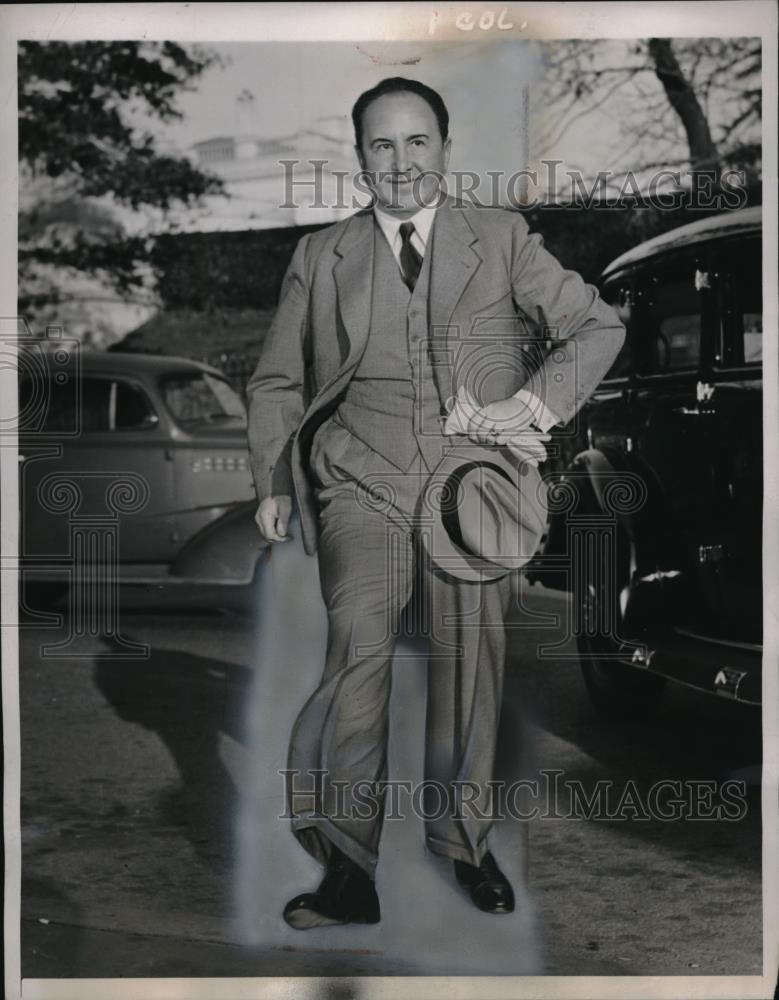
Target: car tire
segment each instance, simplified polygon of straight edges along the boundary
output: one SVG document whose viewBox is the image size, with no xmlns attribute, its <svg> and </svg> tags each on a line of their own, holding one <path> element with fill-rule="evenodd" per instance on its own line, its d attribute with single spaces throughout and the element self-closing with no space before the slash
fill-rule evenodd
<svg viewBox="0 0 779 1000">
<path fill-rule="evenodd" d="M 587 484 L 580 487 L 580 510 L 593 511 L 588 527 L 593 544 L 582 546 L 578 571 L 574 575 L 574 625 L 584 685 L 591 703 L 600 715 L 609 719 L 644 718 L 654 713 L 659 706 L 665 689 L 665 679 L 642 669 L 614 660 L 612 654 L 619 648 L 613 633 L 625 638 L 630 638 L 620 604 L 620 593 L 630 580 L 631 541 L 623 525 L 617 523 L 615 532 L 613 520 L 601 512 L 591 487 Z M 606 575 L 595 561 L 603 551 L 614 551 L 614 582 L 610 584 Z M 615 623 L 613 631 L 600 629 L 603 621 Z M 607 547 L 604 540 L 604 535 L 611 536 Z"/>
</svg>

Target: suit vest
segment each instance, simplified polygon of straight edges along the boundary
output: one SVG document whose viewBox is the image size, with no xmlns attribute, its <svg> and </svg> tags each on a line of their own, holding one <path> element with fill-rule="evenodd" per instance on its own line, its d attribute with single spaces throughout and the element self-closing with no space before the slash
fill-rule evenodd
<svg viewBox="0 0 779 1000">
<path fill-rule="evenodd" d="M 373 450 L 405 473 L 420 453 L 430 471 L 440 458 L 442 442 L 441 403 L 428 353 L 428 298 L 434 229 L 428 242 L 420 273 L 412 294 L 404 283 L 398 263 L 380 227 L 374 224 L 374 253 L 370 329 L 365 351 L 339 405 L 336 419 Z"/>
</svg>

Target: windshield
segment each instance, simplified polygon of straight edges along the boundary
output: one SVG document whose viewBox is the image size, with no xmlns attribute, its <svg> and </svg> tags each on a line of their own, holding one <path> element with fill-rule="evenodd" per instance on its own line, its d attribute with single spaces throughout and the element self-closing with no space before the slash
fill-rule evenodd
<svg viewBox="0 0 779 1000">
<path fill-rule="evenodd" d="M 207 373 L 203 372 L 165 377 L 162 383 L 162 393 L 166 406 L 178 423 L 185 424 L 237 421 L 246 426 L 246 413 L 244 403 L 227 381 Z"/>
</svg>

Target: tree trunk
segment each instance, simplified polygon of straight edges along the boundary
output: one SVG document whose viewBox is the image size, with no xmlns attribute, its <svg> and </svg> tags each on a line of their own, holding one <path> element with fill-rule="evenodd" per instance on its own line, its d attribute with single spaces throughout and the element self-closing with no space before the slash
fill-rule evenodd
<svg viewBox="0 0 779 1000">
<path fill-rule="evenodd" d="M 681 120 L 688 143 L 693 174 L 706 170 L 718 169 L 719 163 L 719 156 L 711 135 L 707 119 L 694 91 L 685 77 L 673 51 L 671 39 L 651 38 L 648 45 L 649 53 L 654 65 L 656 75 L 663 87 L 670 104 Z"/>
</svg>

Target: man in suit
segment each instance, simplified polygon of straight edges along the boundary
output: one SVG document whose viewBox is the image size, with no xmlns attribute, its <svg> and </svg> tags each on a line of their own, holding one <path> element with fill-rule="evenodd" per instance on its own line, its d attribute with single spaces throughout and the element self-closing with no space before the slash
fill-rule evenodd
<svg viewBox="0 0 779 1000">
<path fill-rule="evenodd" d="M 302 776 L 319 774 L 314 794 L 290 794 L 294 834 L 327 869 L 320 887 L 290 900 L 283 916 L 296 929 L 335 923 L 379 921 L 380 909 L 374 883 L 382 818 L 391 664 L 399 622 L 416 580 L 424 599 L 424 623 L 429 642 L 425 777 L 450 793 L 458 808 L 426 811 L 426 847 L 452 861 L 456 878 L 481 910 L 507 914 L 514 906 L 512 889 L 488 849 L 489 801 L 505 656 L 503 620 L 509 603 L 509 576 L 483 583 L 459 580 L 431 562 L 418 543 L 426 513 L 420 500 L 425 483 L 451 442 L 445 420 L 460 402 L 464 435 L 484 446 L 509 442 L 532 462 L 543 461 L 550 426 L 570 420 L 607 371 L 625 337 L 622 325 L 593 289 L 549 255 L 519 213 L 460 204 L 441 194 L 451 146 L 447 109 L 439 94 L 417 81 L 392 77 L 360 96 L 353 109 L 357 156 L 374 192 L 374 206 L 300 240 L 284 280 L 278 309 L 248 387 L 250 452 L 259 505 L 257 521 L 266 540 L 283 542 L 295 497 L 307 552 L 317 551 L 321 586 L 328 614 L 329 638 L 323 678 L 297 719 L 290 741 L 289 769 Z M 468 809 L 457 794 L 468 787 Z"/>
</svg>

